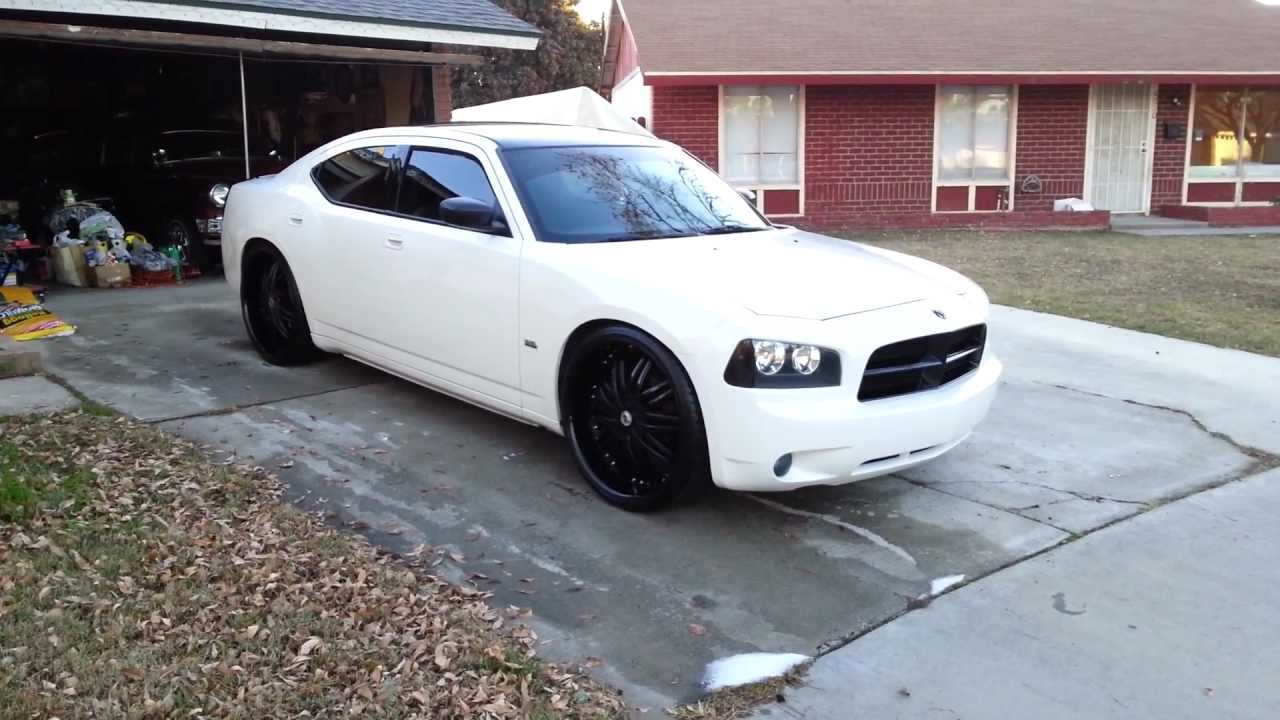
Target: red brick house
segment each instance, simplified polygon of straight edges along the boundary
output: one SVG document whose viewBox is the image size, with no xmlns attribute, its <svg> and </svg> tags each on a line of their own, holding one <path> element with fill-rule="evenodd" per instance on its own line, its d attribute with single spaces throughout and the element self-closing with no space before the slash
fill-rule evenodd
<svg viewBox="0 0 1280 720">
<path fill-rule="evenodd" d="M 1001 0 L 857 0 L 613 0 L 600 88 L 614 103 L 660 136 L 681 144 L 742 189 L 754 189 L 765 214 L 815 226 L 1106 226 L 1111 213 L 1152 213 L 1207 219 L 1216 224 L 1280 223 L 1280 109 L 1280 0 Z M 1055 199 L 1084 198 L 1101 212 L 1053 212 Z"/>
</svg>

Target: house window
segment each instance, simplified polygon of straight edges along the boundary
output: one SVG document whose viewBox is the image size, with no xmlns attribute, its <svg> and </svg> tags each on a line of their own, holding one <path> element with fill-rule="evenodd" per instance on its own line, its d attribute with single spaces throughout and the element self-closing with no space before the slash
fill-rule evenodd
<svg viewBox="0 0 1280 720">
<path fill-rule="evenodd" d="M 1197 88 L 1193 99 L 1191 140 L 1188 147 L 1187 201 L 1193 203 L 1231 204 L 1268 203 L 1280 196 L 1280 87 L 1210 87 Z"/>
<path fill-rule="evenodd" d="M 1015 91 L 1010 85 L 945 85 L 939 87 L 937 96 L 936 169 L 935 207 L 936 211 L 989 211 L 1010 209 L 1012 174 L 1013 123 Z"/>
<path fill-rule="evenodd" d="M 801 214 L 803 125 L 803 92 L 800 86 L 735 85 L 722 87 L 721 111 L 722 125 L 720 156 L 720 172 L 725 179 L 738 188 L 755 191 L 759 209 L 770 215 L 796 215 Z"/>
</svg>

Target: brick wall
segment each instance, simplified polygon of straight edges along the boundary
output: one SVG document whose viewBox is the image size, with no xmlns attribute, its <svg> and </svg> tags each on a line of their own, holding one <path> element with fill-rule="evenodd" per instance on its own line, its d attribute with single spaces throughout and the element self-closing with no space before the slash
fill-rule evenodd
<svg viewBox="0 0 1280 720">
<path fill-rule="evenodd" d="M 448 66 L 436 66 L 432 68 L 433 93 L 436 122 L 450 122 L 452 108 L 451 71 Z"/>
<path fill-rule="evenodd" d="M 806 93 L 805 216 L 794 222 L 811 227 L 951 227 L 967 224 L 1010 227 L 1067 225 L 1094 226 L 1105 222 L 1101 217 L 1071 218 L 1049 213 L 1055 199 L 1084 195 L 1089 89 L 1087 85 L 1022 85 L 1019 90 L 1014 216 L 961 219 L 930 214 L 933 153 L 934 86 L 809 86 Z M 681 144 L 715 168 L 718 149 L 718 92 L 715 86 L 654 88 L 653 129 L 659 136 Z M 1152 207 L 1180 203 L 1185 140 L 1163 140 L 1163 122 L 1185 122 L 1190 86 L 1173 85 L 1160 87 L 1155 148 Z M 1039 176 L 1043 186 L 1039 193 L 1021 192 L 1021 183 L 1029 175 Z"/>
<path fill-rule="evenodd" d="M 719 121 L 719 91 L 717 86 L 700 86 L 678 87 L 661 86 L 653 88 L 651 130 L 660 137 L 680 145 L 702 160 L 713 169 L 718 167 Z"/>
<path fill-rule="evenodd" d="M 1156 208 L 1166 205 L 1177 205 L 1182 203 L 1182 188 L 1186 157 L 1186 144 L 1189 139 L 1173 140 L 1164 139 L 1164 123 L 1177 123 L 1186 124 L 1188 120 L 1191 87 L 1187 85 L 1161 85 L 1158 90 L 1157 125 L 1154 151 L 1151 208 Z M 1191 130 L 1189 126 L 1186 131 L 1189 137 Z"/>
<path fill-rule="evenodd" d="M 932 177 L 934 86 L 810 86 L 806 94 L 805 200 L 807 221 L 823 227 L 855 223 L 862 214 L 929 213 Z"/>
<path fill-rule="evenodd" d="M 1014 210 L 1052 210 L 1054 200 L 1072 197 L 1083 197 L 1088 117 L 1089 86 L 1085 85 L 1024 85 L 1019 87 Z M 1042 185 L 1039 193 L 1022 192 L 1023 179 L 1033 175 L 1039 177 Z"/>
</svg>

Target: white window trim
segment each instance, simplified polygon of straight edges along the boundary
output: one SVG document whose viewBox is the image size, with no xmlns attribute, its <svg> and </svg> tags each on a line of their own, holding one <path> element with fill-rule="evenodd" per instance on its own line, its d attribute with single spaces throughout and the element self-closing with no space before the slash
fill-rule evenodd
<svg viewBox="0 0 1280 720">
<path fill-rule="evenodd" d="M 1148 137 L 1144 200 L 1144 209 L 1140 211 L 1124 211 L 1113 214 L 1128 215 L 1150 215 L 1152 211 L 1152 199 L 1154 192 L 1154 160 L 1159 129 L 1159 84 L 1152 82 L 1149 102 L 1150 122 L 1150 133 Z M 1088 203 L 1093 203 L 1093 165 L 1096 95 L 1097 83 L 1090 84 L 1087 113 L 1083 200 Z"/>
<path fill-rule="evenodd" d="M 1268 201 L 1243 201 L 1244 186 L 1248 183 L 1280 183 L 1280 177 L 1259 178 L 1250 178 L 1246 176 L 1238 176 L 1231 178 L 1191 178 L 1190 173 L 1190 158 L 1195 129 L 1195 112 L 1197 85 L 1192 83 L 1190 91 L 1190 100 L 1188 104 L 1188 113 L 1183 172 L 1182 205 L 1197 207 L 1269 207 L 1273 204 Z M 1234 200 L 1230 202 L 1188 202 L 1190 184 L 1234 184 Z M 1238 158 L 1237 167 L 1242 168 L 1242 158 Z M 1249 83 L 1243 83 L 1240 87 L 1247 87 Z"/>
<path fill-rule="evenodd" d="M 734 189 L 756 191 L 756 209 L 764 215 L 764 191 L 775 190 L 795 190 L 799 191 L 798 213 L 778 214 L 769 214 L 770 218 L 795 218 L 804 216 L 806 209 L 805 176 L 805 160 L 807 101 L 807 86 L 798 84 L 799 92 L 797 111 L 798 115 L 797 182 L 777 184 L 758 184 L 746 185 L 734 183 Z M 724 107 L 725 85 L 719 85 L 717 96 L 718 139 L 716 171 L 724 177 L 723 163 L 725 156 L 725 118 Z"/>
<path fill-rule="evenodd" d="M 1015 200 L 1014 190 L 1016 174 L 1017 133 L 1019 100 L 1019 86 L 1011 83 L 1009 146 L 1009 172 L 1007 182 L 971 180 L 940 180 L 939 175 L 939 154 L 941 110 L 940 102 L 942 84 L 936 84 L 935 91 L 933 126 L 932 173 L 930 207 L 931 213 L 953 214 L 966 213 L 991 213 L 1010 212 L 1014 210 Z M 969 187 L 968 210 L 950 211 L 939 211 L 937 207 L 938 188 L 943 187 L 965 187 Z M 1003 184 L 1007 186 L 1006 209 L 986 210 L 975 210 L 976 187 L 997 187 Z M 956 83 L 973 87 L 974 83 Z"/>
</svg>

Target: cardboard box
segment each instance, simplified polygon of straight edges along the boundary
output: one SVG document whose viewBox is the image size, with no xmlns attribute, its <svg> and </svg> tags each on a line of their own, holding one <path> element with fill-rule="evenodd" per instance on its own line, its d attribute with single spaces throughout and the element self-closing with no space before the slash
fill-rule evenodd
<svg viewBox="0 0 1280 720">
<path fill-rule="evenodd" d="M 92 268 L 93 287 L 102 288 L 113 288 L 126 287 L 131 284 L 131 277 L 130 266 L 126 263 L 116 263 Z"/>
<path fill-rule="evenodd" d="M 71 246 L 52 249 L 51 258 L 55 279 L 60 283 L 77 287 L 89 287 L 90 276 L 84 255 L 84 245 L 73 245 Z"/>
</svg>

